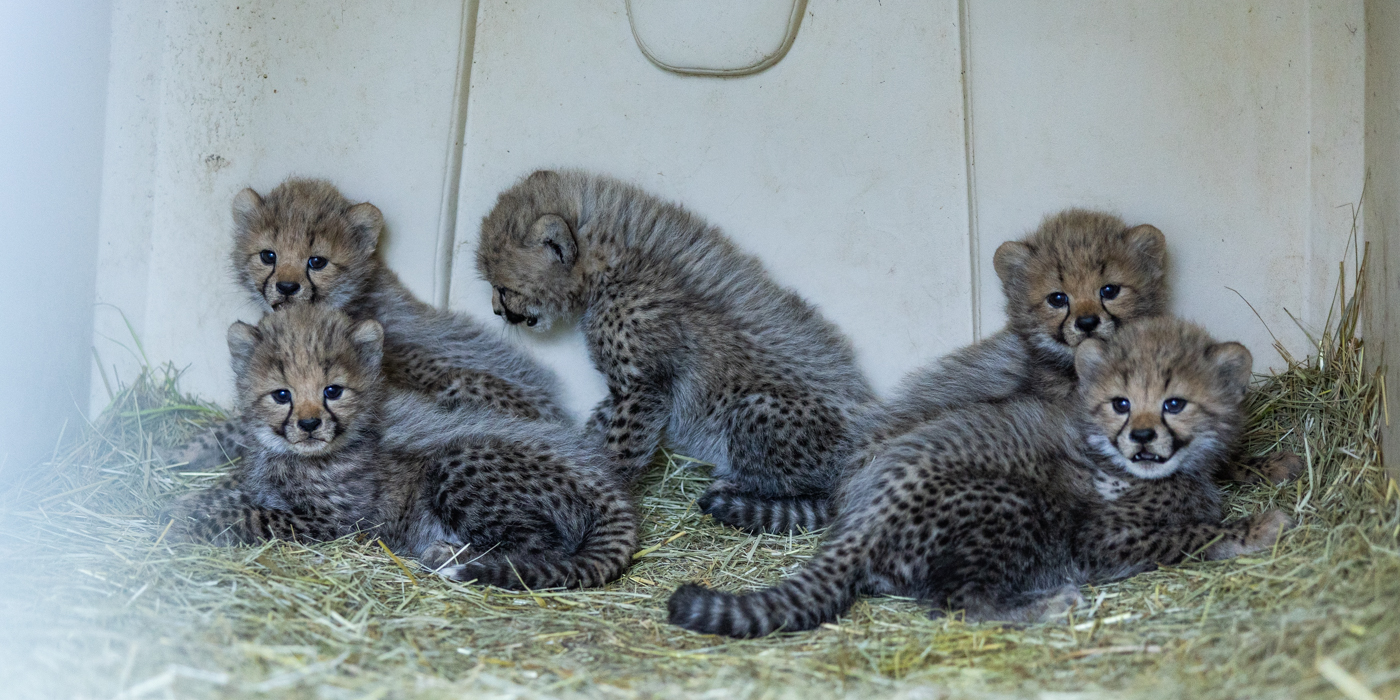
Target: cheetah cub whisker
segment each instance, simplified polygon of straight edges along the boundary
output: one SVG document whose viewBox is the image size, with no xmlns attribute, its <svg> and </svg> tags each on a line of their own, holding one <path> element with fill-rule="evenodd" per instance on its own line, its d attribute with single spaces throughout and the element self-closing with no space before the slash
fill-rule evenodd
<svg viewBox="0 0 1400 700">
<path fill-rule="evenodd" d="M 643 473 L 663 439 L 686 455 L 714 464 L 715 482 L 698 501 L 703 510 L 721 521 L 748 531 L 780 532 L 823 526 L 829 518 L 829 497 L 850 451 L 849 424 L 859 407 L 874 398 L 846 338 L 809 303 L 773 282 L 756 258 L 737 249 L 720 231 L 686 210 L 617 180 L 587 173 L 539 171 L 502 193 L 483 223 L 477 255 L 478 270 L 493 289 L 492 309 L 510 323 L 543 328 L 576 312 L 594 364 L 606 377 L 609 394 L 594 410 L 586 428 L 616 459 L 620 475 L 629 483 Z"/>
<path fill-rule="evenodd" d="M 385 331 L 375 319 L 355 320 L 326 304 L 301 304 L 266 314 L 257 327 L 235 322 L 227 334 L 237 382 L 238 407 L 249 442 L 245 459 L 216 487 L 186 495 L 167 508 L 171 539 L 231 544 L 280 539 L 319 541 L 364 531 L 382 539 L 395 553 L 419 558 L 424 566 L 451 578 L 510 588 L 588 587 L 600 585 L 621 576 L 637 547 L 637 519 L 627 495 L 612 475 L 604 453 L 584 445 L 574 430 L 554 423 L 524 420 L 484 408 L 445 408 L 428 396 L 389 385 L 382 370 Z"/>
<path fill-rule="evenodd" d="M 1085 338 L 1108 339 L 1126 322 L 1163 313 L 1166 305 L 1165 238 L 1161 231 L 1148 224 L 1130 226 L 1112 214 L 1081 209 L 1069 209 L 1046 217 L 1037 229 L 1020 240 L 1003 243 L 994 254 L 994 266 L 1005 294 L 1006 328 L 986 339 L 955 352 L 906 376 L 890 399 L 862 416 L 858 433 L 862 447 L 848 469 L 868 463 L 884 442 L 955 408 L 1025 396 L 1060 398 L 1074 393 L 1073 351 Z"/>
<path fill-rule="evenodd" d="M 670 622 L 692 630 L 741 637 L 810 629 L 842 616 L 859 594 L 914 596 L 940 611 L 961 609 L 969 620 L 1044 621 L 1080 603 L 1079 585 L 1125 577 L 1190 558 L 1223 559 L 1271 546 L 1291 521 L 1278 510 L 1223 524 L 1219 491 L 1210 478 L 1244 420 L 1241 405 L 1250 376 L 1251 354 L 1238 343 L 1216 343 L 1201 328 L 1166 316 L 1129 323 L 1107 340 L 1085 339 L 1075 351 L 1078 392 L 1066 398 L 1026 397 L 950 410 L 887 442 L 869 467 L 859 472 L 847 492 L 848 501 L 817 555 L 792 577 L 769 589 L 737 595 L 688 584 L 677 590 L 668 604 Z"/>
<path fill-rule="evenodd" d="M 414 297 L 376 253 L 385 224 L 379 210 L 371 203 L 351 203 L 328 181 L 287 179 L 264 197 L 250 188 L 239 192 L 233 202 L 234 237 L 231 261 L 237 282 L 264 311 L 306 304 L 335 307 L 357 320 L 376 319 L 384 329 L 383 371 L 389 386 L 420 392 L 447 407 L 485 408 L 521 418 L 565 422 L 569 419 L 558 398 L 558 381 L 552 372 L 466 314 L 436 309 Z M 200 468 L 213 467 L 240 456 L 248 440 L 236 419 L 215 426 L 172 457 Z"/>
</svg>

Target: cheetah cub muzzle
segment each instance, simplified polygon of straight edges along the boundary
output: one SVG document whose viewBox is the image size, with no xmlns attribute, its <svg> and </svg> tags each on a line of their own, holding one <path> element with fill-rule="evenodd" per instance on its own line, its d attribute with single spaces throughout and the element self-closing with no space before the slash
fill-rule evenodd
<svg viewBox="0 0 1400 700">
<path fill-rule="evenodd" d="M 1278 510 L 1223 524 L 1219 491 L 1210 477 L 1242 423 L 1241 402 L 1250 377 L 1251 355 L 1238 343 L 1216 343 L 1200 328 L 1166 316 L 1125 325 L 1108 340 L 1086 339 L 1077 348 L 1078 393 L 1065 400 L 1027 398 L 955 409 L 891 441 L 848 489 L 849 501 L 816 556 L 792 577 L 769 589 L 737 595 L 689 584 L 678 589 L 668 604 L 670 622 L 695 631 L 741 637 L 810 629 L 841 616 L 859 594 L 914 596 L 942 612 L 960 612 L 969 620 L 1036 622 L 1055 618 L 1081 602 L 1079 585 L 1124 577 L 1191 558 L 1223 559 L 1271 546 L 1291 521 Z"/>
<path fill-rule="evenodd" d="M 223 544 L 252 543 L 271 539 L 328 540 L 359 532 L 379 537 L 397 553 L 419 558 L 424 565 L 454 579 L 512 588 L 582 587 L 600 585 L 621 575 L 636 548 L 637 521 L 626 494 L 613 478 L 602 453 L 584 445 L 574 431 L 552 423 L 519 419 L 489 410 L 446 409 L 427 396 L 387 385 L 383 375 L 384 330 L 375 319 L 357 321 L 326 305 L 302 304 L 267 314 L 256 327 L 236 322 L 228 332 L 244 434 L 250 436 L 246 457 L 219 486 L 182 497 L 167 510 L 172 538 Z"/>
<path fill-rule="evenodd" d="M 714 465 L 715 482 L 698 501 L 704 512 L 743 530 L 777 532 L 822 526 L 829 519 L 829 497 L 851 448 L 849 421 L 861 405 L 874 399 L 848 341 L 805 300 L 774 283 L 755 258 L 738 250 L 724 235 L 692 213 L 611 178 L 583 173 L 540 171 L 504 191 L 482 225 L 476 264 L 493 291 L 492 309 L 509 323 L 543 328 L 576 313 L 594 365 L 606 377 L 609 393 L 587 421 L 587 432 L 614 456 L 620 476 L 631 483 L 647 468 L 663 439 L 680 452 Z"/>
<path fill-rule="evenodd" d="M 1071 395 L 1075 387 L 1073 352 L 1084 339 L 1110 339 L 1124 323 L 1162 314 L 1166 307 L 1165 238 L 1161 231 L 1148 224 L 1129 226 L 1121 219 L 1107 213 L 1071 208 L 1047 217 L 1037 229 L 1020 240 L 1003 243 L 994 254 L 994 267 L 1004 291 L 1007 325 L 1003 330 L 906 376 L 888 401 L 863 415 L 857 431 L 862 445 L 849 469 L 868 463 L 883 441 L 896 437 L 950 409 L 1026 396 L 1039 396 L 1054 400 Z"/>
<path fill-rule="evenodd" d="M 465 314 L 439 310 L 418 300 L 381 261 L 376 250 L 385 225 L 380 211 L 370 203 L 351 203 L 328 182 L 290 178 L 264 196 L 249 188 L 238 193 L 232 204 L 234 231 L 231 265 L 239 285 L 265 311 L 301 305 L 326 306 L 340 310 L 357 320 L 375 319 L 384 329 L 383 373 L 389 387 L 419 392 L 447 408 L 487 409 L 524 419 L 568 422 L 558 398 L 558 382 L 553 373 Z M 241 456 L 248 437 L 239 432 L 237 420 L 215 426 L 173 457 L 206 469 Z"/>
</svg>

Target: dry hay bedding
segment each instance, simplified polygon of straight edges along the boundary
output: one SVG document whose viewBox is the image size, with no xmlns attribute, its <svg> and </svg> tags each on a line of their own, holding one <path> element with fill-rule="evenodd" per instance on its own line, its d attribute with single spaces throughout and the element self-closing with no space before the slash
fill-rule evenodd
<svg viewBox="0 0 1400 700">
<path fill-rule="evenodd" d="M 218 476 L 165 465 L 153 455 L 153 446 L 178 443 L 218 411 L 179 393 L 171 366 L 145 371 L 77 441 L 6 489 L 0 507 L 0 694 L 9 697 L 407 697 L 664 696 L 685 693 L 727 698 L 891 695 L 927 697 L 1024 696 L 1059 690 L 1118 697 L 1395 697 L 1400 691 L 1400 492 L 1379 467 L 1378 431 L 1383 409 L 1380 376 L 1363 368 L 1363 346 L 1355 334 L 1360 304 L 1352 300 L 1317 343 L 1318 355 L 1257 381 L 1246 445 L 1256 454 L 1287 446 L 1307 458 L 1307 474 L 1285 485 L 1231 488 L 1228 505 L 1232 518 L 1278 506 L 1301 521 L 1272 552 L 1225 562 L 1194 562 L 1084 591 L 1091 607 L 1062 622 L 1018 628 L 929 618 L 911 600 L 863 599 L 839 624 L 804 633 L 741 642 L 693 634 L 665 624 L 665 600 L 678 583 L 693 580 L 732 590 L 770 585 L 802 564 L 819 540 L 815 535 L 749 537 L 699 515 L 692 502 L 708 481 L 702 467 L 671 453 L 639 491 L 645 547 L 624 579 L 598 590 L 511 592 L 447 583 L 364 538 L 310 545 L 281 542 L 227 549 L 162 543 L 154 512 L 174 493 L 207 484 Z"/>
</svg>

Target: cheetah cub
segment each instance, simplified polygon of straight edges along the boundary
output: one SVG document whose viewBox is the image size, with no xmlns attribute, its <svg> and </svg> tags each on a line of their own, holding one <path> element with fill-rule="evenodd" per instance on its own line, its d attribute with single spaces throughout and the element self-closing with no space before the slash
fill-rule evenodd
<svg viewBox="0 0 1400 700">
<path fill-rule="evenodd" d="M 854 470 L 869 462 L 883 442 L 957 407 L 1027 395 L 1058 397 L 1073 393 L 1075 382 L 1071 353 L 1086 338 L 1108 339 L 1123 323 L 1164 313 L 1167 301 L 1165 274 L 1165 236 L 1152 225 L 1129 226 L 1111 214 L 1073 208 L 1048 216 L 1027 238 L 1002 244 L 994 255 L 994 267 L 1002 283 L 1006 301 L 1007 328 L 905 377 L 891 399 L 861 414 L 856 431 L 859 447 L 846 469 Z M 1306 465 L 1294 452 L 1283 450 L 1260 456 L 1242 456 L 1222 463 L 1219 480 L 1248 483 L 1278 483 L 1297 476 Z"/>
<path fill-rule="evenodd" d="M 1251 355 L 1238 343 L 1214 343 L 1202 329 L 1165 316 L 1128 325 L 1108 340 L 1088 339 L 1076 351 L 1078 394 L 1064 401 L 1029 397 L 953 410 L 894 439 L 852 485 L 847 504 L 817 555 L 793 577 L 765 590 L 735 596 L 688 583 L 669 602 L 669 621 L 692 630 L 741 637 L 809 629 L 837 619 L 861 593 L 912 596 L 941 609 L 963 610 L 969 620 L 1039 621 L 1058 615 L 1080 602 L 1079 584 L 1117 579 L 1194 556 L 1219 560 L 1271 546 L 1290 521 L 1276 510 L 1222 525 L 1220 495 L 1209 474 L 1224 457 L 1242 422 L 1241 402 L 1250 376 Z"/>
<path fill-rule="evenodd" d="M 235 322 L 227 334 L 237 381 L 238 408 L 251 438 L 247 455 L 223 484 L 179 499 L 168 511 L 176 539 L 232 544 L 273 539 L 328 540 L 360 531 L 378 536 L 397 553 L 415 557 L 453 579 L 513 588 L 598 586 L 621 575 L 637 546 L 637 521 L 625 492 L 615 483 L 602 452 L 584 446 L 568 427 L 512 417 L 486 408 L 448 410 L 424 395 L 388 386 L 382 367 L 385 333 L 375 319 L 354 320 L 327 304 L 301 304 L 266 315 L 257 327 Z"/>
<path fill-rule="evenodd" d="M 715 481 L 699 501 L 701 508 L 721 521 L 748 531 L 780 532 L 822 526 L 828 519 L 828 499 L 850 447 L 849 425 L 855 411 L 874 397 L 846 338 L 809 303 L 771 280 L 757 259 L 739 250 L 717 229 L 686 210 L 620 181 L 588 173 L 539 171 L 502 193 L 483 223 L 477 257 L 479 272 L 494 287 L 493 309 L 510 323 L 543 326 L 577 312 L 593 363 L 606 377 L 610 395 L 595 408 L 586 429 L 615 456 L 620 474 L 630 483 L 648 466 L 663 437 L 678 450 L 715 465 Z"/>
<path fill-rule="evenodd" d="M 883 441 L 904 433 L 952 408 L 1028 395 L 1057 399 L 1074 393 L 1073 351 L 1084 339 L 1109 339 L 1126 321 L 1163 314 L 1166 306 L 1165 238 L 1159 229 L 1146 224 L 1131 227 L 1111 214 L 1071 208 L 1045 218 L 1037 229 L 1021 240 L 1004 242 L 994 254 L 994 267 L 1004 290 L 1008 323 L 1003 330 L 905 377 L 892 399 L 862 417 L 862 450 L 852 467 L 868 462 Z"/>
<path fill-rule="evenodd" d="M 263 197 L 250 188 L 237 193 L 232 206 L 235 228 L 232 264 L 239 284 L 266 311 L 305 303 L 338 308 L 357 320 L 374 319 L 384 327 L 384 373 L 390 386 L 420 391 L 448 407 L 460 405 L 490 408 L 520 418 L 565 422 L 568 418 L 557 398 L 557 379 L 551 372 L 466 315 L 437 309 L 416 299 L 375 254 L 384 223 L 378 208 L 368 203 L 352 204 L 327 181 L 288 179 Z M 179 458 L 201 466 L 214 466 L 240 455 L 248 441 L 234 420 L 216 426 L 185 449 Z"/>
</svg>

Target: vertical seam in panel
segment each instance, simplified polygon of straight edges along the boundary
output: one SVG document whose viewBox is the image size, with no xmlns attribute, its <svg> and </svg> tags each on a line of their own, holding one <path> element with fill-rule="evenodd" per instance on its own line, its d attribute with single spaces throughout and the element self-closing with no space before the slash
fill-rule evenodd
<svg viewBox="0 0 1400 700">
<path fill-rule="evenodd" d="M 447 147 L 446 163 L 441 202 L 434 276 L 434 298 L 439 308 L 447 309 L 450 290 L 459 198 L 468 97 L 474 48 L 474 39 L 479 5 L 478 0 L 463 0 L 461 27 L 459 38 L 459 53 Z"/>
<path fill-rule="evenodd" d="M 971 292 L 970 296 L 972 336 L 975 343 L 981 339 L 980 232 L 978 226 L 973 133 L 972 96 L 970 86 L 970 43 L 969 0 L 959 0 L 959 32 L 961 67 L 961 82 L 963 102 L 963 114 L 968 220 L 968 234 Z"/>
<path fill-rule="evenodd" d="M 1314 273 L 1315 213 L 1316 185 L 1313 178 L 1314 162 L 1314 124 L 1316 116 L 1314 76 L 1313 72 L 1315 67 L 1313 25 L 1315 18 L 1313 3 L 1307 3 L 1305 7 L 1304 28 L 1307 66 L 1305 83 L 1307 112 L 1307 156 L 1305 162 L 1307 189 L 1307 204 L 1304 229 L 1303 246 L 1304 291 L 1300 316 L 1304 324 L 1311 324 L 1313 320 L 1313 296 L 1315 289 Z"/>
</svg>

